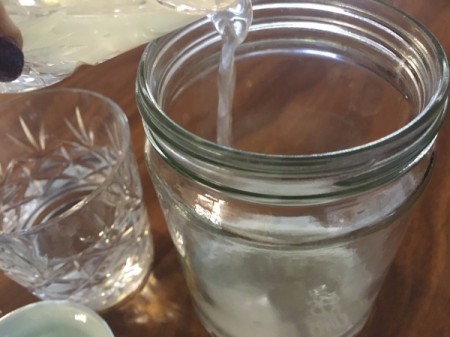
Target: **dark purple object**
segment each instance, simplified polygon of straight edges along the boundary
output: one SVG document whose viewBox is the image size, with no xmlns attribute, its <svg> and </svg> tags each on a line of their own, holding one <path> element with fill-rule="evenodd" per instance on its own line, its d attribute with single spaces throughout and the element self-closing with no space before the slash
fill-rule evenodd
<svg viewBox="0 0 450 337">
<path fill-rule="evenodd" d="M 24 56 L 22 50 L 10 39 L 6 37 L 0 37 L 0 82 L 9 82 L 14 80 L 19 77 L 22 71 L 24 64 Z"/>
</svg>

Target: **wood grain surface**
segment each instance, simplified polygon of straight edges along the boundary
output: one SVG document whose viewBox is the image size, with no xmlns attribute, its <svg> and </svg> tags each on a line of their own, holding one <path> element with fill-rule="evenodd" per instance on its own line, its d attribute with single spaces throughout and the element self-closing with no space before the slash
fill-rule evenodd
<svg viewBox="0 0 450 337">
<path fill-rule="evenodd" d="M 359 337 L 450 337 L 450 329 L 450 118 L 446 117 L 437 144 L 438 158 L 430 184 L 413 210 L 412 222 L 382 289 L 370 318 Z M 137 158 L 144 189 L 155 247 L 155 256 L 153 271 L 141 293 L 126 303 L 103 314 L 117 337 L 207 337 L 207 333 L 201 325 L 193 310 L 173 245 L 170 240 L 165 222 L 145 167 L 143 151 L 144 135 L 140 117 L 135 102 L 134 87 L 137 64 L 144 47 L 140 47 L 96 67 L 82 67 L 71 77 L 56 86 L 61 87 L 74 87 L 94 90 L 111 98 L 121 106 L 128 116 L 132 132 L 133 148 Z M 417 18 L 433 32 L 450 56 L 450 0 L 392 0 L 391 3 Z M 24 289 L 0 274 L 0 316 L 37 299 Z M 2 96 L 0 100 L 6 100 L 8 96 Z"/>
</svg>

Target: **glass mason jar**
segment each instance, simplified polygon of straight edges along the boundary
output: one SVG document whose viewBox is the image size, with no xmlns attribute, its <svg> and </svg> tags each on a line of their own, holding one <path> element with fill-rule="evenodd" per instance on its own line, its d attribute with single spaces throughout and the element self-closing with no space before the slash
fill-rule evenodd
<svg viewBox="0 0 450 337">
<path fill-rule="evenodd" d="M 237 49 L 237 79 L 232 118 L 233 147 L 216 144 L 217 67 L 222 43 L 212 24 L 204 19 L 149 45 L 141 60 L 137 82 L 137 99 L 147 137 L 146 156 L 150 174 L 155 186 L 199 316 L 210 333 L 215 336 L 248 337 L 341 337 L 355 336 L 362 328 L 407 226 L 409 210 L 422 191 L 431 175 L 434 157 L 433 145 L 445 114 L 449 81 L 448 65 L 444 52 L 433 36 L 416 21 L 388 5 L 375 1 L 278 0 L 258 2 L 254 7 L 254 18 L 247 40 Z"/>
</svg>

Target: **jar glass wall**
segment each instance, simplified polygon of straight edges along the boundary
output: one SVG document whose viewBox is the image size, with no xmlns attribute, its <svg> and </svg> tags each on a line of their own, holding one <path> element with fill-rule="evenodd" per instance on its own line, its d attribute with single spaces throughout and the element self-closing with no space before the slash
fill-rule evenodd
<svg viewBox="0 0 450 337">
<path fill-rule="evenodd" d="M 362 328 L 407 226 L 409 209 L 420 194 L 431 174 L 434 157 L 433 145 L 445 113 L 449 78 L 447 60 L 438 42 L 417 22 L 388 5 L 374 1 L 263 1 L 254 6 L 254 20 L 247 39 L 237 50 L 237 81 L 233 111 L 233 148 L 215 144 L 217 94 L 216 75 L 221 45 L 220 38 L 206 19 L 149 45 L 140 64 L 137 85 L 137 100 L 148 139 L 146 154 L 150 174 L 155 185 L 174 243 L 178 250 L 197 311 L 207 329 L 215 336 L 351 337 Z"/>
</svg>

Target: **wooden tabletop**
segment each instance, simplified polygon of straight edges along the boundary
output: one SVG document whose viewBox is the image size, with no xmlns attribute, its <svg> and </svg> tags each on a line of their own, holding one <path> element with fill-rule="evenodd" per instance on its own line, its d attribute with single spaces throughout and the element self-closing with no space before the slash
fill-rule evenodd
<svg viewBox="0 0 450 337">
<path fill-rule="evenodd" d="M 370 319 L 360 337 L 450 337 L 450 331 L 450 118 L 446 117 L 437 145 L 438 158 L 430 184 L 413 210 L 413 219 L 396 258 L 388 274 Z M 123 108 L 129 118 L 132 133 L 133 147 L 137 157 L 152 229 L 156 254 L 151 275 L 143 291 L 131 301 L 104 314 L 117 337 L 204 337 L 208 336 L 193 311 L 174 248 L 169 237 L 165 222 L 145 167 L 143 152 L 144 135 L 140 118 L 135 102 L 134 87 L 137 64 L 144 47 L 140 47 L 96 67 L 82 67 L 70 78 L 57 85 L 61 87 L 75 87 L 93 90 L 112 98 Z M 392 3 L 418 19 L 435 34 L 450 56 L 450 2 L 446 0 L 393 0 Z M 0 274 L 0 316 L 37 299 L 24 289 Z"/>
</svg>

